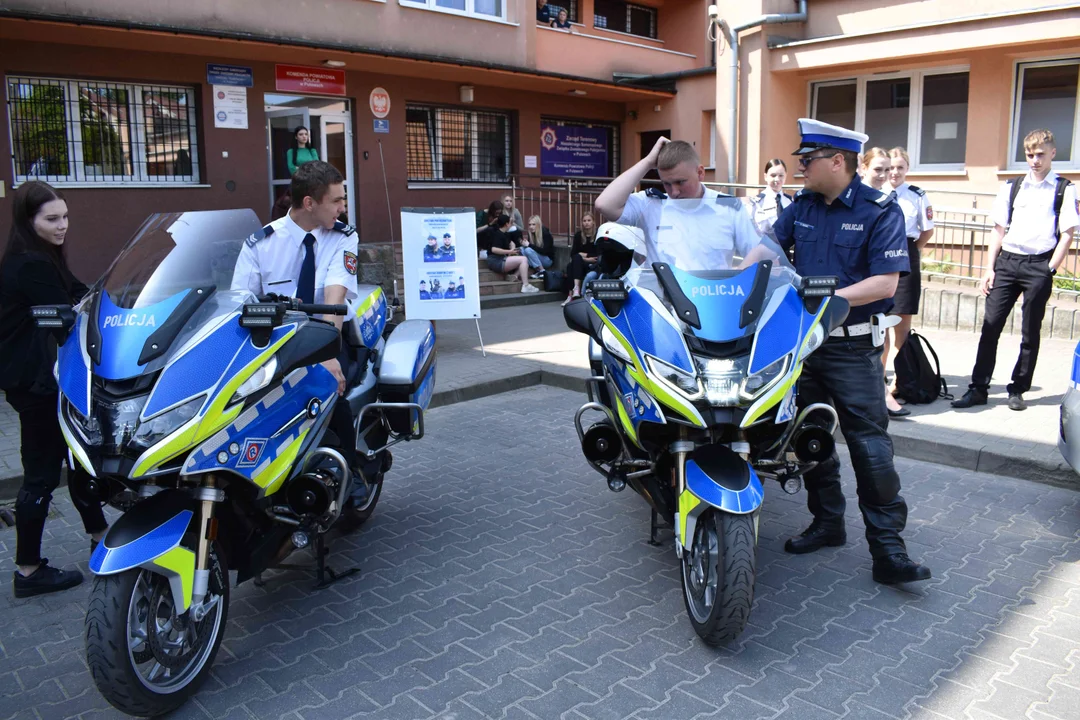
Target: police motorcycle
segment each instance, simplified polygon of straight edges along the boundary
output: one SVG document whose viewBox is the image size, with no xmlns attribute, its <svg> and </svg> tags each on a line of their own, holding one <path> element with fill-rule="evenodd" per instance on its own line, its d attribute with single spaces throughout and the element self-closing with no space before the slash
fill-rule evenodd
<svg viewBox="0 0 1080 720">
<path fill-rule="evenodd" d="M 574 420 L 584 456 L 616 493 L 629 484 L 653 509 L 649 544 L 655 544 L 661 518 L 674 528 L 676 555 L 680 562 L 684 600 L 693 629 L 709 645 L 725 644 L 741 634 L 753 603 L 759 512 L 764 496 L 761 478 L 775 479 L 789 494 L 800 491 L 803 474 L 831 456 L 838 419 L 833 407 L 822 403 L 799 406 L 798 383 L 804 361 L 847 316 L 848 301 L 834 295 L 836 277 L 800 277 L 775 245 L 766 259 L 738 269 L 702 269 L 685 257 L 687 270 L 664 262 L 630 270 L 635 253 L 643 257 L 642 237 L 638 229 L 608 223 L 598 230 L 601 279 L 593 281 L 582 299 L 569 303 L 563 311 L 569 328 L 588 335 L 592 377 L 586 382 L 589 401 L 577 411 Z M 661 213 L 657 244 L 672 257 L 684 252 L 687 232 L 721 225 L 721 204 L 713 200 L 665 200 Z M 597 420 L 588 425 L 583 421 L 588 412 Z M 738 267 L 741 258 L 733 257 L 729 267 Z"/>
<path fill-rule="evenodd" d="M 1070 382 L 1060 407 L 1060 413 L 1058 447 L 1063 457 L 1074 470 L 1080 473 L 1080 342 L 1074 350 Z"/>
<path fill-rule="evenodd" d="M 342 576 L 326 566 L 324 536 L 336 524 L 357 526 L 372 515 L 391 463 L 390 446 L 421 437 L 435 378 L 435 334 L 429 321 L 403 321 L 384 339 L 388 303 L 381 288 L 361 285 L 358 299 L 342 305 L 316 305 L 275 297 L 262 302 L 246 291 L 230 291 L 233 269 L 245 239 L 261 226 L 251 209 L 152 215 L 78 306 L 37 306 L 32 311 L 39 326 L 52 328 L 58 339 L 59 421 L 70 451 L 69 462 L 81 465 L 93 479 L 83 491 L 123 512 L 91 554 L 90 569 L 94 574 L 85 626 L 87 663 L 99 691 L 114 707 L 134 716 L 155 716 L 179 707 L 204 682 L 223 638 L 230 595 L 228 570 L 237 571 L 237 585 L 275 566 L 292 551 L 313 544 L 320 587 Z M 344 399 L 337 396 L 337 380 L 319 363 L 337 357 L 343 341 L 355 361 Z M 352 406 L 355 436 L 337 440 L 328 428 L 336 402 Z M 355 441 L 359 467 L 350 469 L 335 443 Z M 342 332 L 314 315 L 350 315 Z"/>
</svg>

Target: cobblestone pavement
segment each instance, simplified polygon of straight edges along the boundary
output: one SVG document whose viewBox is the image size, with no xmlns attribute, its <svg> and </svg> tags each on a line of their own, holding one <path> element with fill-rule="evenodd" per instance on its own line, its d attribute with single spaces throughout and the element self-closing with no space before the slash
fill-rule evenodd
<svg viewBox="0 0 1080 720">
<path fill-rule="evenodd" d="M 228 719 L 466 718 L 799 718 L 1075 718 L 1080 702 L 1080 568 L 1080 493 L 904 460 L 898 462 L 911 508 L 907 537 L 911 554 L 933 567 L 935 579 L 906 591 L 874 585 L 855 503 L 849 502 L 849 546 L 798 557 L 782 553 L 783 538 L 806 524 L 805 499 L 768 486 L 761 527 L 756 605 L 745 633 L 733 647 L 716 650 L 701 645 L 686 619 L 673 549 L 647 546 L 648 513 L 643 502 L 629 491 L 613 495 L 580 458 L 569 422 L 580 395 L 539 387 L 430 411 L 426 438 L 399 451 L 383 497 L 369 526 L 335 543 L 334 564 L 359 564 L 363 574 L 317 593 L 300 573 L 278 573 L 264 590 L 247 584 L 234 592 L 225 641 L 208 683 L 175 717 Z M 56 596 L 18 602 L 0 592 L 0 718 L 114 717 L 94 688 L 81 658 L 85 586 Z M 58 562 L 84 562 L 88 546 L 65 496 L 47 530 L 46 553 Z M 3 572 L 10 573 L 13 533 L 0 533 Z"/>
</svg>

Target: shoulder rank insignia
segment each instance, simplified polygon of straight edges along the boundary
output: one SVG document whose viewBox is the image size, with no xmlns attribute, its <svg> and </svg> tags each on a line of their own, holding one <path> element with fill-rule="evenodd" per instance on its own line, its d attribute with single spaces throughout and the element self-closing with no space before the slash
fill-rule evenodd
<svg viewBox="0 0 1080 720">
<path fill-rule="evenodd" d="M 909 189 L 918 196 L 922 197 L 926 195 L 926 192 L 922 189 L 918 187 L 913 185 L 909 185 Z"/>
<path fill-rule="evenodd" d="M 351 225 L 340 221 L 336 221 L 334 225 L 334 230 L 342 233 L 347 236 L 349 236 L 355 233 L 355 228 Z"/>
<path fill-rule="evenodd" d="M 868 194 L 867 199 L 883 208 L 886 207 L 896 199 L 895 192 L 885 193 L 877 190 L 877 196 L 869 195 Z M 872 189 L 868 185 L 868 189 Z"/>
<path fill-rule="evenodd" d="M 245 242 L 248 246 L 253 246 L 261 240 L 272 235 L 274 231 L 272 224 L 267 224 L 247 238 Z"/>
</svg>

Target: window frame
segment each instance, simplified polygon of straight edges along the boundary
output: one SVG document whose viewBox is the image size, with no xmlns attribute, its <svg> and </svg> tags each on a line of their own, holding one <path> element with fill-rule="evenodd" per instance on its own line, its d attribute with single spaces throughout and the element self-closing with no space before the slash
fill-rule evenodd
<svg viewBox="0 0 1080 720">
<path fill-rule="evenodd" d="M 966 170 L 966 146 L 964 163 L 919 163 L 921 157 L 924 79 L 928 77 L 960 73 L 967 73 L 969 80 L 968 106 L 970 107 L 970 65 L 954 65 L 923 69 L 859 75 L 810 81 L 808 95 L 809 102 L 808 117 L 815 118 L 817 109 L 818 88 L 823 87 L 855 84 L 856 88 L 855 109 L 855 131 L 865 133 L 867 82 L 907 79 L 910 83 L 910 88 L 907 141 L 904 146 L 912 160 L 911 172 L 949 172 Z"/>
<path fill-rule="evenodd" d="M 596 26 L 596 18 L 597 14 L 595 4 L 593 8 L 593 18 L 592 25 L 594 29 L 623 34 L 633 37 L 656 41 L 659 40 L 659 9 L 648 5 L 642 5 L 626 0 L 614 0 L 626 5 L 626 14 L 623 24 L 618 30 L 609 26 L 602 27 Z M 651 25 L 652 35 L 641 35 L 630 31 L 631 25 L 631 12 L 634 8 L 651 14 Z"/>
<path fill-rule="evenodd" d="M 398 0 L 399 5 L 449 14 L 461 17 L 466 17 L 494 22 L 509 23 L 508 14 L 508 6 L 512 0 L 501 0 L 501 14 L 497 15 L 475 12 L 475 0 L 465 0 L 465 11 L 437 5 L 435 0 Z"/>
<path fill-rule="evenodd" d="M 1009 132 L 1010 138 L 1004 167 L 1008 171 L 1026 173 L 1029 169 L 1025 162 L 1015 162 L 1016 153 L 1024 141 L 1019 135 L 1020 103 L 1023 90 L 1023 72 L 1030 67 L 1047 67 L 1069 65 L 1080 65 L 1080 56 L 1070 55 L 1039 59 L 1015 59 L 1012 77 L 1012 85 Z M 1078 72 L 1076 103 L 1074 109 L 1072 147 L 1072 158 L 1068 161 L 1054 160 L 1057 170 L 1074 171 L 1080 170 L 1080 72 Z"/>
<path fill-rule="evenodd" d="M 409 174 L 408 157 L 408 141 L 406 145 L 406 181 L 409 187 L 430 185 L 448 188 L 459 188 L 481 186 L 502 186 L 511 184 L 514 172 L 514 130 L 515 126 L 513 113 L 508 110 L 434 104 L 419 102 L 406 102 L 406 110 L 418 110 L 432 113 L 430 129 L 433 135 L 429 140 L 431 148 L 432 177 L 424 178 L 414 178 Z M 470 159 L 472 172 L 469 178 L 444 178 L 443 145 L 439 140 L 442 135 L 444 112 L 460 112 L 469 116 L 468 155 Z M 479 178 L 476 171 L 480 165 L 479 138 L 480 128 L 477 117 L 479 113 L 501 116 L 505 121 L 505 147 L 506 157 L 505 178 L 500 180 Z"/>
<path fill-rule="evenodd" d="M 4 74 L 4 93 L 8 104 L 7 123 L 13 183 L 17 185 L 40 178 L 58 187 L 85 186 L 97 187 L 143 185 L 170 187 L 196 186 L 201 184 L 200 144 L 199 140 L 200 104 L 199 87 L 168 84 L 121 82 L 109 80 L 95 80 L 16 74 Z M 64 95 L 65 145 L 68 156 L 66 175 L 31 175 L 18 173 L 15 150 L 13 118 L 10 109 L 12 98 L 7 96 L 12 84 L 36 84 L 62 88 Z M 86 87 L 123 91 L 127 93 L 128 124 L 132 133 L 125 147 L 130 156 L 131 175 L 106 174 L 89 176 L 86 171 L 87 164 L 80 147 L 83 130 L 80 89 Z M 186 92 L 192 100 L 187 127 L 188 145 L 192 173 L 185 175 L 166 175 L 150 174 L 149 169 L 147 125 L 145 97 L 156 90 Z"/>
</svg>

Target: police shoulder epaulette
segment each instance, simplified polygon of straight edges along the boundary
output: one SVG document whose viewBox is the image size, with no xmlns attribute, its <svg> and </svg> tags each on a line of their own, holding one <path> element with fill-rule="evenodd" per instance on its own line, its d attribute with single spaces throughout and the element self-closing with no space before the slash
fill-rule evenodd
<svg viewBox="0 0 1080 720">
<path fill-rule="evenodd" d="M 918 196 L 922 197 L 926 195 L 925 191 L 918 187 L 913 185 L 909 185 L 909 189 Z"/>
<path fill-rule="evenodd" d="M 756 195 L 755 200 L 760 200 L 764 199 L 765 195 L 765 191 L 764 190 L 760 192 L 759 192 L 757 196 Z"/>
<path fill-rule="evenodd" d="M 724 195 L 718 195 L 715 204 L 719 206 L 724 206 L 738 210 L 742 210 L 743 206 L 742 201 L 735 197 Z"/>
<path fill-rule="evenodd" d="M 258 242 L 263 239 L 272 235 L 274 231 L 272 224 L 267 224 L 247 238 L 246 245 L 253 246 Z"/>
<path fill-rule="evenodd" d="M 650 187 L 646 189 L 645 194 L 646 197 L 651 198 L 666 199 L 667 195 L 660 189 L 656 187 Z"/>
<path fill-rule="evenodd" d="M 340 221 L 336 221 L 334 225 L 334 230 L 342 233 L 347 236 L 351 235 L 355 233 L 355 228 L 349 224 Z"/>
<path fill-rule="evenodd" d="M 797 200 L 801 198 L 809 197 L 812 192 L 804 187 L 796 192 L 792 200 Z"/>
<path fill-rule="evenodd" d="M 870 195 L 869 193 L 866 195 L 867 199 L 883 208 L 888 206 L 891 203 L 895 201 L 895 192 L 885 193 L 877 190 L 877 196 Z M 867 187 L 868 190 L 872 190 L 872 188 Z"/>
</svg>

